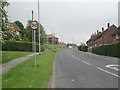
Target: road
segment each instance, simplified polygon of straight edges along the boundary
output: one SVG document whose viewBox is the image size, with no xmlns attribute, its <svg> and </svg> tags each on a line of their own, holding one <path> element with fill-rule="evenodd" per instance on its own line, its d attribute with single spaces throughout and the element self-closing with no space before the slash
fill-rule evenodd
<svg viewBox="0 0 120 90">
<path fill-rule="evenodd" d="M 118 63 L 119 59 L 111 57 L 97 55 L 89 53 L 83 52 L 81 52 L 76 49 L 71 49 L 69 50 L 57 53 L 55 57 L 55 73 L 54 84 L 54 88 L 118 88 L 118 78 L 120 78 L 120 76 L 118 74 L 119 70 L 118 67 L 109 67 L 109 65 L 118 65 Z"/>
</svg>

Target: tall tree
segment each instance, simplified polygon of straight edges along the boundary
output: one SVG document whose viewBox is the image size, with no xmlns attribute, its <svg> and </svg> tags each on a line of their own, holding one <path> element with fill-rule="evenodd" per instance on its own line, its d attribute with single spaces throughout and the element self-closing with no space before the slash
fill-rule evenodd
<svg viewBox="0 0 120 90">
<path fill-rule="evenodd" d="M 1 27 L 2 25 L 2 31 L 0 31 L 0 35 L 3 35 L 1 36 L 0 37 L 1 42 L 4 42 L 6 40 L 12 41 L 16 41 L 17 39 L 17 41 L 21 39 L 20 38 L 18 34 L 17 36 L 17 31 L 10 28 L 10 24 L 8 20 L 8 17 L 7 12 L 5 8 L 5 6 L 6 8 L 9 4 L 7 0 L 2 0 L 1 2 L 0 9 L 0 13 L 2 13 L 1 17 L 2 15 L 2 22 L 1 20 L 2 24 Z"/>
</svg>

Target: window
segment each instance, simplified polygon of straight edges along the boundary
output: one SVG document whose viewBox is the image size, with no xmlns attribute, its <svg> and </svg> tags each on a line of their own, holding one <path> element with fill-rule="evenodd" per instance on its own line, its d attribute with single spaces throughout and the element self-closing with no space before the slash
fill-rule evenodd
<svg viewBox="0 0 120 90">
<path fill-rule="evenodd" d="M 120 35 L 118 34 L 116 34 L 116 39 L 119 39 L 120 37 Z"/>
</svg>

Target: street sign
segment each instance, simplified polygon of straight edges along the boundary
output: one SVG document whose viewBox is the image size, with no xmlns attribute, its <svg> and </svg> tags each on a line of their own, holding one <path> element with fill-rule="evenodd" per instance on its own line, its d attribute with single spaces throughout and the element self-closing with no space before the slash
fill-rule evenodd
<svg viewBox="0 0 120 90">
<path fill-rule="evenodd" d="M 38 22 L 36 21 L 32 21 L 30 24 L 30 28 L 33 30 L 37 30 L 38 28 Z"/>
</svg>

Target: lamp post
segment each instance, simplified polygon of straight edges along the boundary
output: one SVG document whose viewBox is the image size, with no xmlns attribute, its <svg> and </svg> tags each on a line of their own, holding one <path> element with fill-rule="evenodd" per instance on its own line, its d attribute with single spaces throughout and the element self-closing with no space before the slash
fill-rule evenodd
<svg viewBox="0 0 120 90">
<path fill-rule="evenodd" d="M 40 14 L 39 10 L 40 12 L 39 7 L 39 0 L 38 1 L 38 24 L 39 22 L 38 28 L 38 32 L 39 44 L 39 56 L 41 54 L 41 50 L 40 39 Z"/>
</svg>

